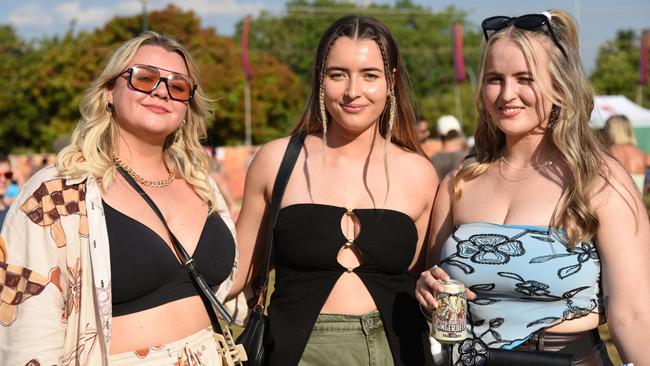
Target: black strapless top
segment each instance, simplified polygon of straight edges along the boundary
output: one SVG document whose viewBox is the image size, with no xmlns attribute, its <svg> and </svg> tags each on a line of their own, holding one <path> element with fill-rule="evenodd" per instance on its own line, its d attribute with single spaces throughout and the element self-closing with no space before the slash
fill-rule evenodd
<svg viewBox="0 0 650 366">
<path fill-rule="evenodd" d="M 269 307 L 269 365 L 297 365 L 301 357 L 318 315 L 339 277 L 347 270 L 337 260 L 338 253 L 347 240 L 341 231 L 341 220 L 347 210 L 342 207 L 308 203 L 288 206 L 280 210 L 274 233 L 275 288 Z M 395 365 L 414 365 L 433 364 L 428 337 L 428 327 L 414 295 L 415 283 L 408 270 L 415 253 L 418 236 L 414 221 L 407 215 L 398 211 L 387 209 L 353 209 L 360 223 L 360 232 L 354 242 L 361 255 L 361 265 L 351 270 L 359 276 L 371 295 L 380 313 L 393 357 Z"/>
<path fill-rule="evenodd" d="M 111 272 L 113 316 L 121 316 L 156 307 L 177 300 L 199 294 L 191 278 L 166 242 L 155 232 L 140 222 L 120 212 L 103 202 L 109 240 Z M 235 255 L 235 243 L 230 230 L 218 214 L 211 214 L 207 219 L 195 250 L 191 255 L 209 285 L 215 287 L 222 283 L 232 271 Z"/>
</svg>

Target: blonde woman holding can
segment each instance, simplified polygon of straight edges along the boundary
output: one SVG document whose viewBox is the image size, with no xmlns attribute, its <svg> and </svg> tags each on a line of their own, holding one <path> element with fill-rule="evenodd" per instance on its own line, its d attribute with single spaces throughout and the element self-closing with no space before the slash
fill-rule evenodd
<svg viewBox="0 0 650 366">
<path fill-rule="evenodd" d="M 646 348 L 650 341 L 650 316 L 645 308 L 650 299 L 650 228 L 645 208 L 635 187 L 623 167 L 607 154 L 587 126 L 593 103 L 591 88 L 581 68 L 576 24 L 565 11 L 552 11 L 515 17 L 498 16 L 485 19 L 482 24 L 486 40 L 480 70 L 477 100 L 479 119 L 476 134 L 476 154 L 442 182 L 434 205 L 428 263 L 441 265 L 421 273 L 416 294 L 423 307 L 434 309 L 438 304 L 434 296 L 442 289 L 440 280 L 453 278 L 468 287 L 467 339 L 454 346 L 454 363 L 460 365 L 498 364 L 498 359 L 515 364 L 611 365 L 597 328 L 606 318 L 622 360 L 638 364 L 650 364 Z"/>
</svg>

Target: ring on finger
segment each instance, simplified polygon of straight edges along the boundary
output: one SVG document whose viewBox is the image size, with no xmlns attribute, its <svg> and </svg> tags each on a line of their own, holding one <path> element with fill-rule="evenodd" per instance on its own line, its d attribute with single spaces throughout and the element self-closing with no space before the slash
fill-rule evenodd
<svg viewBox="0 0 650 366">
<path fill-rule="evenodd" d="M 439 265 L 433 265 L 429 270 L 430 274 L 433 275 L 435 270 L 440 267 L 437 266 Z"/>
</svg>

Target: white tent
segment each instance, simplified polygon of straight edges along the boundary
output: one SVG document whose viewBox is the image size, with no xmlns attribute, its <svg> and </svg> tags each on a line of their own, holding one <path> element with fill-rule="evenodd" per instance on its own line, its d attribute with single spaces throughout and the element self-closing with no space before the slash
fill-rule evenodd
<svg viewBox="0 0 650 366">
<path fill-rule="evenodd" d="M 589 124 L 591 128 L 602 128 L 609 117 L 613 115 L 621 114 L 626 116 L 631 122 L 635 132 L 639 147 L 650 153 L 650 110 L 638 105 L 631 101 L 627 97 L 620 95 L 614 96 L 595 96 L 594 101 L 595 106 L 592 112 Z"/>
</svg>

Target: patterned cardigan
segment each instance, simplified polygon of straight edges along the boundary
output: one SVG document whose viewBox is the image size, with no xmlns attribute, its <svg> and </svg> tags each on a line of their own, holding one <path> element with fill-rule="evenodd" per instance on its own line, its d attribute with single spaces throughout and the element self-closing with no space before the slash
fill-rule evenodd
<svg viewBox="0 0 650 366">
<path fill-rule="evenodd" d="M 8 213 L 0 234 L 0 365 L 108 365 L 108 352 L 110 348 L 112 307 L 109 244 L 99 186 L 94 176 L 90 175 L 77 179 L 63 178 L 53 166 L 37 172 L 25 186 Z M 226 305 L 238 322 L 242 323 L 248 311 L 243 294 Z M 217 212 L 224 220 L 235 238 L 234 225 L 223 198 L 213 182 L 211 183 L 217 194 Z M 234 266 L 229 277 L 215 291 L 216 297 L 223 301 L 232 285 L 238 262 L 237 252 Z"/>
</svg>

